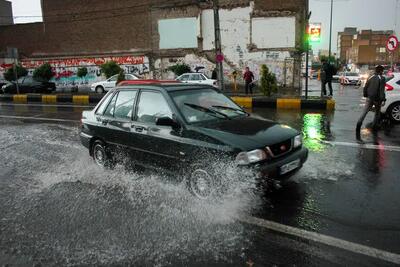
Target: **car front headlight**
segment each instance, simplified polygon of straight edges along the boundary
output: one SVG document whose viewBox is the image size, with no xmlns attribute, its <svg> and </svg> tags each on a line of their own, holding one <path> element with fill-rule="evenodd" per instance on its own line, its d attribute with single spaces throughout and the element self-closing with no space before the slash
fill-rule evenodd
<svg viewBox="0 0 400 267">
<path fill-rule="evenodd" d="M 239 165 L 248 165 L 252 163 L 258 162 L 266 159 L 267 157 L 266 153 L 262 150 L 261 149 L 257 149 L 252 151 L 246 152 L 242 152 L 237 155 L 236 159 L 236 163 Z"/>
<path fill-rule="evenodd" d="M 301 146 L 302 144 L 302 135 L 298 135 L 294 137 L 294 141 L 293 144 L 294 148 L 297 148 Z"/>
</svg>

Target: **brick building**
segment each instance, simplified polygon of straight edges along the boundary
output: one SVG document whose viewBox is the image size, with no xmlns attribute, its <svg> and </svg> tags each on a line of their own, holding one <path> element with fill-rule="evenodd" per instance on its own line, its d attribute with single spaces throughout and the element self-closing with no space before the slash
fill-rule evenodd
<svg viewBox="0 0 400 267">
<path fill-rule="evenodd" d="M 340 53 L 340 59 L 342 63 L 353 63 L 361 65 L 367 65 L 388 64 L 392 60 L 391 55 L 386 49 L 386 44 L 389 36 L 393 35 L 393 31 L 383 31 L 363 30 L 359 31 L 355 28 L 345 28 L 344 32 L 339 32 L 338 45 L 338 50 Z M 400 50 L 398 49 L 393 55 L 393 59 L 394 63 L 398 63 L 400 58 Z"/>
<path fill-rule="evenodd" d="M 4 0 L 0 0 L 0 25 L 10 25 L 14 23 L 13 20 L 12 6 L 11 2 Z"/>
<path fill-rule="evenodd" d="M 43 22 L 0 27 L 0 50 L 4 50 L 8 47 L 18 47 L 21 63 L 31 69 L 45 61 L 51 62 L 57 73 L 57 82 L 62 83 L 76 82 L 75 74 L 78 66 L 88 66 L 90 83 L 99 78 L 99 64 L 113 58 L 122 65 L 127 72 L 136 73 L 146 77 L 165 78 L 173 78 L 172 74 L 167 70 L 168 66 L 181 62 L 189 64 L 193 70 L 198 69 L 210 74 L 214 67 L 214 34 L 212 6 L 207 0 L 144 0 L 140 1 L 130 0 L 42 0 Z M 224 61 L 225 79 L 229 79 L 229 74 L 234 70 L 240 70 L 249 65 L 257 75 L 261 64 L 267 64 L 276 75 L 280 83 L 292 87 L 300 87 L 300 52 L 303 42 L 304 20 L 308 7 L 308 0 L 275 1 L 271 0 L 220 0 L 220 19 Z"/>
</svg>

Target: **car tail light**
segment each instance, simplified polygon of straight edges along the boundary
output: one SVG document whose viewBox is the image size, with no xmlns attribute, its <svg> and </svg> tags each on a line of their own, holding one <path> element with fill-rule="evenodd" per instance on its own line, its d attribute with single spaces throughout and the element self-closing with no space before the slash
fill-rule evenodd
<svg viewBox="0 0 400 267">
<path fill-rule="evenodd" d="M 386 84 L 385 87 L 386 91 L 391 91 L 395 88 L 394 87 L 388 84 Z"/>
</svg>

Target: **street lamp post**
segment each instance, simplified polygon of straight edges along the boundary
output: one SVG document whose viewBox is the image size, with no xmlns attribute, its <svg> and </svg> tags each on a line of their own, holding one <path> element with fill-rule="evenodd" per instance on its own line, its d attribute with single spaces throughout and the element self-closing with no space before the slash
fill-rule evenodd
<svg viewBox="0 0 400 267">
<path fill-rule="evenodd" d="M 223 63 L 221 57 L 223 57 L 222 52 L 221 36 L 220 29 L 219 8 L 219 1 L 217 0 L 213 0 L 214 21 L 215 39 L 215 56 L 217 72 L 218 87 L 222 90 L 224 90 L 224 82 L 223 67 Z"/>
<path fill-rule="evenodd" d="M 332 36 L 332 25 L 333 9 L 333 0 L 331 0 L 330 18 L 330 25 L 329 42 L 329 50 L 328 63 L 330 63 L 331 54 L 331 50 Z"/>
</svg>

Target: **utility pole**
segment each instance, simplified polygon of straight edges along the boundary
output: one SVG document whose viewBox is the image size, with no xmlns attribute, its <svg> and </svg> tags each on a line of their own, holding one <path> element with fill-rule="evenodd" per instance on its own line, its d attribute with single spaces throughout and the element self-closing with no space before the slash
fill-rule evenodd
<svg viewBox="0 0 400 267">
<path fill-rule="evenodd" d="M 224 90 L 224 83 L 223 64 L 223 58 L 221 40 L 220 26 L 219 13 L 219 1 L 217 0 L 213 0 L 214 21 L 215 39 L 215 56 L 217 72 L 218 86 L 220 90 Z"/>
<path fill-rule="evenodd" d="M 16 86 L 17 94 L 19 94 L 18 76 L 17 69 L 18 50 L 17 48 L 12 48 L 10 49 L 11 51 L 11 56 L 14 60 L 13 68 L 14 72 Z"/>
<path fill-rule="evenodd" d="M 307 100 L 308 96 L 308 89 L 309 71 L 309 55 L 310 45 L 309 26 L 309 20 L 311 16 L 311 12 L 309 12 L 306 16 L 306 32 L 305 36 L 306 36 L 305 40 L 306 56 L 306 65 L 305 90 L 305 97 Z"/>
<path fill-rule="evenodd" d="M 332 25 L 333 9 L 333 0 L 331 0 L 330 18 L 330 25 L 329 42 L 329 50 L 328 63 L 330 63 L 331 54 L 331 50 L 332 36 Z"/>
</svg>

